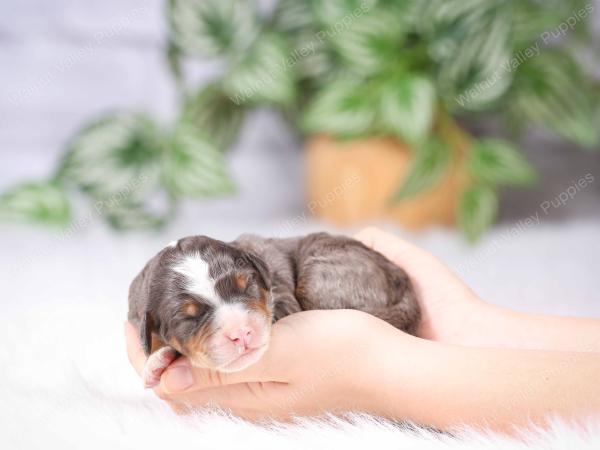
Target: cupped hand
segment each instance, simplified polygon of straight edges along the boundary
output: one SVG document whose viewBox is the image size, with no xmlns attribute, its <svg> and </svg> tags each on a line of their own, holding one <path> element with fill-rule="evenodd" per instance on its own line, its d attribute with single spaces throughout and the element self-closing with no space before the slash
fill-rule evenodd
<svg viewBox="0 0 600 450">
<path fill-rule="evenodd" d="M 422 318 L 418 333 L 420 337 L 447 343 L 460 344 L 469 344 L 475 334 L 473 330 L 480 326 L 482 318 L 486 316 L 488 304 L 482 301 L 472 290 L 438 259 L 424 250 L 391 234 L 374 227 L 369 227 L 356 234 L 354 238 L 384 255 L 407 272 L 413 283 L 422 312 Z"/>
<path fill-rule="evenodd" d="M 387 374 L 396 373 L 388 367 L 398 356 L 406 355 L 413 350 L 414 339 L 384 322 L 363 312 L 347 310 L 306 311 L 288 316 L 274 324 L 268 350 L 257 363 L 240 372 L 226 373 L 191 367 L 187 358 L 181 357 L 163 373 L 160 385 L 153 390 L 175 410 L 180 412 L 212 405 L 227 409 L 243 417 L 254 419 L 266 417 L 284 419 L 297 415 L 317 415 L 322 413 L 353 410 L 387 415 L 389 392 L 378 392 Z M 418 335 L 424 338 L 449 343 L 467 343 L 467 329 L 472 337 L 476 323 L 482 316 L 486 304 L 434 256 L 395 236 L 375 228 L 367 228 L 354 237 L 406 270 L 414 285 L 422 311 L 422 320 Z M 127 322 L 126 329 L 127 351 L 132 364 L 140 374 L 146 360 L 135 328 Z M 390 408 L 397 408 L 397 399 Z"/>
<path fill-rule="evenodd" d="M 240 372 L 226 373 L 191 367 L 186 357 L 179 358 L 163 373 L 159 387 L 154 388 L 156 394 L 178 412 L 214 405 L 249 419 L 271 418 L 288 419 L 293 416 L 316 415 L 326 412 L 356 411 L 377 412 L 382 403 L 373 404 L 372 389 L 378 387 L 376 373 L 385 373 L 385 369 L 378 366 L 389 360 L 391 354 L 402 354 L 398 344 L 403 338 L 414 339 L 373 316 L 358 311 L 346 310 L 322 310 L 300 312 L 286 317 L 274 324 L 268 350 L 257 363 Z M 129 359 L 138 372 L 142 371 L 146 358 L 142 350 L 137 332 L 130 323 L 126 323 L 125 330 Z"/>
</svg>

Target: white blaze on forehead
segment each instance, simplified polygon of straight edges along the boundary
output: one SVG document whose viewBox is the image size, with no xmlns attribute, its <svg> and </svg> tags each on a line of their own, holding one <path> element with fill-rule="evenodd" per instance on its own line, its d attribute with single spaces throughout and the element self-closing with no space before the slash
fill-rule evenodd
<svg viewBox="0 0 600 450">
<path fill-rule="evenodd" d="M 178 264 L 173 267 L 174 271 L 184 276 L 186 280 L 186 289 L 189 293 L 200 296 L 210 302 L 215 306 L 221 305 L 221 300 L 215 289 L 215 284 L 209 273 L 209 266 L 207 262 L 203 260 L 199 253 L 195 253 L 190 255 L 186 255 Z"/>
<path fill-rule="evenodd" d="M 246 307 L 239 303 L 224 303 L 219 306 L 216 312 L 216 320 L 219 326 L 225 326 L 232 329 L 238 328 L 247 325 L 248 317 L 248 311 Z"/>
<path fill-rule="evenodd" d="M 175 241 L 171 241 L 167 246 L 167 247 L 174 248 L 177 246 L 178 242 L 177 240 L 173 240 Z"/>
</svg>

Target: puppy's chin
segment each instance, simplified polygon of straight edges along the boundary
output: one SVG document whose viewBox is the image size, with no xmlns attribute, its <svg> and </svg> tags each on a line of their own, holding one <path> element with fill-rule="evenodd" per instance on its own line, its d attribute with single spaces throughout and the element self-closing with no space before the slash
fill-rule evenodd
<svg viewBox="0 0 600 450">
<path fill-rule="evenodd" d="M 268 343 L 266 343 L 259 347 L 251 349 L 248 352 L 234 358 L 228 362 L 220 365 L 209 364 L 205 358 L 190 358 L 191 365 L 198 368 L 210 369 L 228 373 L 240 371 L 256 363 L 264 354 L 268 347 Z"/>
<path fill-rule="evenodd" d="M 240 371 L 256 363 L 263 355 L 268 348 L 268 344 L 265 344 L 260 347 L 251 349 L 246 353 L 241 355 L 228 363 L 227 363 L 216 368 L 216 370 L 223 372 L 235 372 Z"/>
</svg>

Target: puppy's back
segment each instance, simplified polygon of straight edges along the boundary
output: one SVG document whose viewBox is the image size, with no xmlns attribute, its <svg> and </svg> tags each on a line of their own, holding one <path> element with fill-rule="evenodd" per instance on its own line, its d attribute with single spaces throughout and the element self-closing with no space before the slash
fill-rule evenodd
<svg viewBox="0 0 600 450">
<path fill-rule="evenodd" d="M 295 256 L 297 281 L 295 295 L 303 310 L 316 309 L 357 309 L 374 315 L 403 330 L 414 334 L 418 326 L 420 313 L 413 287 L 409 278 L 404 271 L 379 253 L 367 247 L 360 242 L 344 236 L 333 236 L 326 233 L 310 234 L 299 241 Z"/>
</svg>

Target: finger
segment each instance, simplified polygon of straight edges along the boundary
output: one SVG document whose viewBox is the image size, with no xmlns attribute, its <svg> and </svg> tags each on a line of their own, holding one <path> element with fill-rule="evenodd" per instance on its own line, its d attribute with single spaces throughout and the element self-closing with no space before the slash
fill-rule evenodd
<svg viewBox="0 0 600 450">
<path fill-rule="evenodd" d="M 188 358 L 181 358 L 167 368 L 163 373 L 160 380 L 160 387 L 166 393 L 171 394 L 175 394 L 218 387 L 222 387 L 239 383 L 250 382 L 254 381 L 259 382 L 275 381 L 274 377 L 269 374 L 261 360 L 249 367 L 241 371 L 228 373 L 206 368 L 200 368 L 192 367 Z"/>
<path fill-rule="evenodd" d="M 357 233 L 354 238 L 360 241 L 367 246 L 377 251 L 385 256 L 393 262 L 408 269 L 411 267 L 421 267 L 429 265 L 439 266 L 443 264 L 434 256 L 417 246 L 390 233 L 384 231 L 375 227 L 368 227 Z"/>
<path fill-rule="evenodd" d="M 186 410 L 191 411 L 203 408 L 219 408 L 231 411 L 235 414 L 244 417 L 282 417 L 289 414 L 299 399 L 292 395 L 287 385 L 278 383 L 240 383 L 216 388 L 205 389 L 184 394 L 168 395 L 161 393 L 160 397 L 171 405 L 178 405 L 180 410 Z"/>
<path fill-rule="evenodd" d="M 410 253 L 425 253 L 417 247 L 402 239 L 397 236 L 375 227 L 369 227 L 360 231 L 353 237 L 367 246 L 383 254 L 387 257 L 391 259 L 391 257 L 402 257 L 403 254 Z"/>
<path fill-rule="evenodd" d="M 142 375 L 146 359 L 136 328 L 128 321 L 126 321 L 124 326 L 127 354 L 130 362 L 140 377 Z"/>
</svg>

